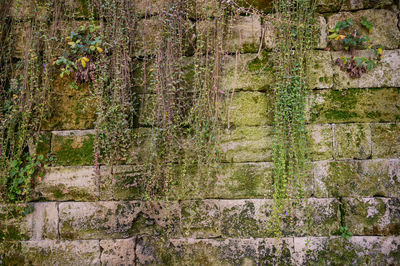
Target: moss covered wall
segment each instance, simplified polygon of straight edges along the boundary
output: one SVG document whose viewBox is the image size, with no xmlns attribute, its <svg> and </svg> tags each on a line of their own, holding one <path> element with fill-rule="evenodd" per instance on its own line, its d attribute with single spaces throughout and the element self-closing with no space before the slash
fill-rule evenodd
<svg viewBox="0 0 400 266">
<path fill-rule="evenodd" d="M 239 54 L 225 56 L 221 87 L 228 94 L 234 91 L 233 98 L 228 97 L 224 103 L 225 124 L 231 127 L 223 131 L 220 147 L 222 157 L 215 176 L 200 188 L 198 199 L 165 206 L 141 201 L 141 187 L 126 185 L 141 177 L 141 172 L 131 165 L 119 165 L 110 170 L 107 166 L 101 166 L 99 176 L 92 165 L 95 112 L 93 105 L 87 103 L 89 93 L 86 88 L 71 91 L 66 80 L 57 80 L 54 85 L 55 98 L 51 120 L 44 128 L 42 142 L 38 151 L 54 159 L 41 183 L 36 186 L 33 204 L 35 211 L 24 219 L 22 227 L 27 238 L 22 242 L 11 239 L 0 245 L 0 264 L 11 265 L 139 265 L 143 264 L 158 265 L 304 265 L 400 265 L 400 56 L 399 1 L 347 0 L 318 0 L 320 37 L 308 67 L 312 88 L 308 98 L 307 117 L 310 146 L 312 172 L 307 178 L 306 191 L 311 212 L 300 206 L 296 211 L 296 227 L 284 229 L 284 238 L 276 240 L 266 233 L 265 227 L 271 213 L 272 195 L 272 150 L 273 94 L 270 87 L 273 75 L 268 59 L 274 44 L 274 34 L 269 20 L 263 26 L 257 16 L 241 16 L 233 26 L 233 35 L 229 42 L 229 52 Z M 333 60 L 343 54 L 341 48 L 329 43 L 328 29 L 344 18 L 352 17 L 355 21 L 360 20 L 365 15 L 375 26 L 370 39 L 385 46 L 385 58 L 371 71 L 356 79 L 352 79 L 333 64 Z M 154 17 L 162 1 L 142 0 L 136 2 L 138 9 L 151 15 L 139 22 L 143 42 L 136 43 L 139 48 L 153 46 L 151 39 L 157 28 Z M 140 94 L 141 105 L 138 131 L 146 131 L 151 107 L 152 94 Z M 347 226 L 354 236 L 347 240 L 338 236 L 340 226 Z M 146 149 L 133 146 L 135 161 L 146 155 Z M 269 1 L 253 1 L 259 8 L 270 9 Z M 315 223 L 309 232 L 306 228 L 305 223 L 310 216 Z M 22 41 L 16 50 L 15 58 L 25 49 Z M 197 0 L 200 4 L 209 5 L 211 9 L 215 1 Z M 169 239 L 162 242 L 160 237 L 168 229 Z M 257 55 L 261 38 L 264 42 L 261 56 Z M 79 19 L 85 19 L 85 5 L 82 6 Z M 26 13 L 14 15 L 29 17 L 29 7 Z M 361 55 L 368 52 L 360 50 L 356 54 Z M 266 36 L 260 38 L 263 28 Z"/>
</svg>

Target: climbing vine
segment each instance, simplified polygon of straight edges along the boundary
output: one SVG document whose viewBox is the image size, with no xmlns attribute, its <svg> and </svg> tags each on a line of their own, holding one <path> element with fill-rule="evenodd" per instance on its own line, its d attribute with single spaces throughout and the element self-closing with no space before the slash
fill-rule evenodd
<svg viewBox="0 0 400 266">
<path fill-rule="evenodd" d="M 315 33 L 313 7 L 311 1 L 305 0 L 288 1 L 284 0 L 274 0 L 275 16 L 275 28 L 277 36 L 274 52 L 275 82 L 274 86 L 275 98 L 274 131 L 274 148 L 273 197 L 274 203 L 270 222 L 267 229 L 275 236 L 282 236 L 286 227 L 295 226 L 296 218 L 296 208 L 305 203 L 305 197 L 304 184 L 307 173 L 307 146 L 305 108 L 308 91 L 306 72 L 307 59 L 312 48 Z"/>
</svg>

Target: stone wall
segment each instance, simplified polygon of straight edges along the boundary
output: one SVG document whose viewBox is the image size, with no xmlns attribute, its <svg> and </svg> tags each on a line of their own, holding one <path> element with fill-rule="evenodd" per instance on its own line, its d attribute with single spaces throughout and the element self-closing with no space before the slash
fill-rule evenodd
<svg viewBox="0 0 400 266">
<path fill-rule="evenodd" d="M 175 203 L 152 203 L 140 201 L 141 191 L 136 187 L 126 186 L 141 175 L 132 165 L 122 165 L 111 169 L 102 165 L 100 175 L 96 175 L 93 165 L 93 149 L 95 112 L 87 103 L 89 89 L 72 90 L 60 79 L 56 85 L 53 118 L 46 126 L 38 152 L 54 157 L 54 162 L 36 188 L 33 206 L 34 212 L 25 217 L 22 226 L 26 237 L 25 241 L 9 240 L 2 244 L 1 262 L 6 265 L 32 264 L 37 265 L 135 265 L 147 264 L 170 265 L 271 265 L 275 264 L 360 265 L 400 265 L 400 54 L 399 1 L 347 0 L 318 0 L 320 38 L 309 65 L 308 73 L 312 80 L 312 90 L 308 98 L 307 117 L 312 165 L 312 173 L 307 179 L 308 210 L 300 206 L 296 211 L 296 227 L 286 228 L 282 239 L 275 239 L 265 231 L 265 227 L 270 217 L 272 201 L 272 145 L 273 99 L 270 87 L 273 73 L 267 61 L 274 45 L 273 30 L 269 20 L 262 26 L 257 16 L 243 16 L 235 22 L 229 50 L 239 54 L 225 57 L 222 90 L 235 93 L 224 102 L 227 123 L 231 128 L 224 130 L 220 149 L 224 153 L 216 176 L 200 189 L 201 198 Z M 375 26 L 370 40 L 385 46 L 385 58 L 371 71 L 353 80 L 333 64 L 333 60 L 343 54 L 341 48 L 329 43 L 328 32 L 338 21 L 350 17 L 359 21 L 365 15 Z M 139 42 L 138 46 L 151 47 L 151 31 L 157 29 L 154 23 L 160 1 L 151 1 L 146 5 L 137 5 L 152 16 L 141 21 L 144 44 Z M 145 132 L 152 95 L 143 92 L 139 131 Z M 346 240 L 337 235 L 341 225 L 347 226 L 354 236 Z M 264 49 L 261 58 L 257 56 L 262 28 L 265 28 Z M 146 155 L 146 148 L 140 149 L 134 145 L 133 150 L 137 160 Z M 306 224 L 308 217 L 313 217 L 313 226 L 308 231 Z M 271 8 L 262 1 L 253 1 L 261 8 Z M 164 231 L 168 230 L 169 240 L 161 239 Z M 360 56 L 368 51 L 356 51 Z"/>
</svg>

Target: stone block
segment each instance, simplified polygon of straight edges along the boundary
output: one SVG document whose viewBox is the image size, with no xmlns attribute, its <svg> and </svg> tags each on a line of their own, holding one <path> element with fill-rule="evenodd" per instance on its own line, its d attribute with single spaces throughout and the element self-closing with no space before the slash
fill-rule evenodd
<svg viewBox="0 0 400 266">
<path fill-rule="evenodd" d="M 226 163 L 219 166 L 217 170 L 216 179 L 213 190 L 211 194 L 213 198 L 227 198 L 231 199 L 248 198 L 257 198 L 272 197 L 272 163 Z"/>
<path fill-rule="evenodd" d="M 191 200 L 182 202 L 180 206 L 181 210 L 181 218 L 179 224 L 179 230 L 182 236 L 186 237 L 197 238 L 215 238 L 221 236 L 221 220 L 222 218 L 220 210 L 219 201 L 217 200 Z"/>
<path fill-rule="evenodd" d="M 308 142 L 309 146 L 308 147 L 310 154 L 311 159 L 314 161 L 332 159 L 333 157 L 333 151 L 332 147 L 333 143 L 333 139 L 332 126 L 327 124 L 322 125 L 308 125 L 307 129 L 308 131 Z"/>
<path fill-rule="evenodd" d="M 105 201 L 112 200 L 135 200 L 139 199 L 143 196 L 144 190 L 143 184 L 144 180 L 143 167 L 136 165 L 116 165 L 111 168 L 106 166 L 102 166 L 100 172 L 100 199 Z"/>
<path fill-rule="evenodd" d="M 225 162 L 237 163 L 238 162 L 261 162 L 272 161 L 272 147 L 273 140 L 272 131 L 272 127 L 240 127 L 228 130 L 222 133 L 220 148 L 221 150 L 222 156 L 221 160 Z"/>
<path fill-rule="evenodd" d="M 315 6 L 316 6 L 316 10 L 321 13 L 331 12 L 335 12 L 340 10 L 342 3 L 343 0 L 317 0 Z"/>
<path fill-rule="evenodd" d="M 38 203 L 34 203 L 34 212 L 30 215 L 32 215 L 32 236 L 31 240 L 55 239 L 58 239 L 58 208 L 57 203 L 51 202 L 42 202 Z"/>
<path fill-rule="evenodd" d="M 58 165 L 68 166 L 73 165 L 94 165 L 94 131 L 90 130 L 82 131 L 78 131 L 52 131 L 52 142 L 51 153 L 54 157 L 57 164 Z"/>
<path fill-rule="evenodd" d="M 259 263 L 256 265 L 295 265 L 292 264 L 294 252 L 294 245 L 293 238 L 266 238 L 264 239 L 260 239 L 258 248 L 259 258 Z"/>
<path fill-rule="evenodd" d="M 376 67 L 364 74 L 359 78 L 352 78 L 344 71 L 340 70 L 339 66 L 333 66 L 335 88 L 341 89 L 352 88 L 376 88 L 383 87 L 381 88 L 400 87 L 400 78 L 397 74 L 400 70 L 400 50 L 386 50 L 384 58 L 377 62 Z M 362 50 L 354 51 L 354 55 L 357 57 L 373 58 L 374 55 L 373 51 Z M 349 54 L 342 52 L 332 52 L 332 59 L 334 60 L 343 56 L 349 57 Z"/>
<path fill-rule="evenodd" d="M 226 97 L 225 101 L 225 105 L 223 111 L 223 123 L 228 125 L 241 126 L 256 126 L 271 125 L 273 122 L 273 112 L 274 108 L 273 97 L 273 93 L 271 92 L 266 93 L 262 92 L 237 92 Z"/>
<path fill-rule="evenodd" d="M 223 60 L 223 73 L 221 79 L 221 88 L 225 93 L 235 91 L 264 91 L 270 88 L 273 81 L 272 64 L 269 53 L 263 53 L 259 56 L 254 54 L 238 54 L 235 56 L 226 56 Z"/>
<path fill-rule="evenodd" d="M 135 234 L 151 234 L 156 235 L 161 232 L 169 232 L 176 235 L 177 228 L 172 225 L 177 225 L 177 217 L 179 210 L 174 203 L 167 204 L 135 201 L 131 202 L 108 202 L 76 202 L 60 203 L 59 208 L 60 226 L 60 237 L 63 239 L 97 239 L 128 238 Z"/>
<path fill-rule="evenodd" d="M 310 80 L 310 88 L 317 89 L 327 89 L 333 87 L 333 73 L 331 53 L 324 51 L 313 51 L 312 56 L 311 54 L 310 62 L 307 66 L 308 79 Z"/>
<path fill-rule="evenodd" d="M 343 201 L 343 211 L 344 223 L 354 235 L 361 235 L 382 236 L 399 235 L 400 231 L 400 200 L 397 198 L 363 198 L 359 199 L 353 198 L 345 198 Z"/>
<path fill-rule="evenodd" d="M 335 159 L 366 159 L 371 158 L 371 129 L 369 124 L 337 124 L 333 125 L 334 139 L 333 143 L 334 155 Z"/>
<path fill-rule="evenodd" d="M 264 13 L 268 13 L 273 11 L 273 1 L 271 0 L 239 0 L 236 2 L 240 7 L 247 8 L 253 8 Z"/>
<path fill-rule="evenodd" d="M 51 112 L 50 117 L 44 122 L 43 127 L 44 130 L 73 130 L 94 129 L 94 123 L 96 120 L 95 113 L 96 115 L 96 108 L 95 99 L 91 96 L 83 96 L 78 94 L 74 95 L 62 95 L 54 94 L 51 100 L 50 106 Z"/>
<path fill-rule="evenodd" d="M 308 121 L 312 123 L 340 123 L 359 122 L 363 123 L 374 122 L 393 122 L 400 119 L 400 110 L 399 106 L 400 98 L 400 90 L 396 88 L 377 88 L 373 89 L 351 89 L 342 91 L 330 90 L 326 90 L 316 91 L 311 95 L 310 100 L 308 113 Z"/>
<path fill-rule="evenodd" d="M 344 0 L 342 5 L 341 10 L 345 11 L 349 11 L 365 9 L 370 9 L 376 8 L 376 9 L 380 8 L 389 7 L 394 4 L 394 0 Z"/>
<path fill-rule="evenodd" d="M 34 191 L 37 193 L 39 198 L 51 201 L 94 201 L 99 198 L 99 194 L 97 176 L 96 177 L 94 166 L 89 166 L 85 167 L 52 167 L 47 169 L 42 181 L 37 184 Z"/>
<path fill-rule="evenodd" d="M 372 236 L 370 237 L 362 236 L 360 237 L 353 237 L 348 241 L 340 237 L 318 238 L 314 237 L 294 238 L 295 253 L 293 255 L 294 260 L 293 265 L 388 265 L 395 264 L 399 254 L 398 247 L 400 243 L 399 237 L 382 237 Z"/>
<path fill-rule="evenodd" d="M 359 30 L 360 34 L 365 35 L 369 34 L 367 30 L 361 26 L 362 17 L 366 17 L 373 26 L 372 33 L 369 35 L 371 42 L 369 45 L 383 45 L 387 49 L 398 49 L 400 42 L 400 32 L 397 26 L 397 17 L 395 12 L 390 10 L 384 9 L 368 9 L 366 10 L 362 10 L 355 12 L 342 12 L 332 15 L 328 17 L 328 29 L 331 29 L 335 27 L 337 22 L 350 18 L 354 21 L 354 27 Z M 330 42 L 334 50 L 342 50 L 343 48 L 338 41 L 334 40 Z M 351 35 L 351 32 L 347 33 Z"/>
<path fill-rule="evenodd" d="M 400 165 L 398 160 L 388 160 L 376 159 L 378 160 L 352 161 L 327 161 L 314 163 L 313 174 L 314 172 L 314 195 L 317 197 L 370 197 L 374 196 L 399 197 L 400 187 Z"/>
<path fill-rule="evenodd" d="M 400 124 L 371 124 L 372 134 L 372 154 L 373 158 L 400 158 Z"/>
<path fill-rule="evenodd" d="M 162 241 L 156 238 L 142 237 L 138 239 L 137 248 L 137 254 L 138 264 L 145 265 L 149 264 L 154 265 L 257 265 L 258 257 L 258 246 L 259 240 L 255 239 L 226 239 L 222 240 L 214 239 L 173 239 L 169 241 Z"/>
<path fill-rule="evenodd" d="M 136 256 L 135 252 L 136 246 L 136 237 L 132 237 L 134 238 L 124 239 L 100 240 L 100 247 L 102 251 L 100 260 L 102 265 L 122 265 L 131 266 L 136 265 Z"/>
<path fill-rule="evenodd" d="M 67 241 L 45 240 L 40 241 L 8 242 L 1 244 L 0 251 L 0 262 L 4 265 L 100 265 L 100 248 L 98 240 Z"/>
</svg>

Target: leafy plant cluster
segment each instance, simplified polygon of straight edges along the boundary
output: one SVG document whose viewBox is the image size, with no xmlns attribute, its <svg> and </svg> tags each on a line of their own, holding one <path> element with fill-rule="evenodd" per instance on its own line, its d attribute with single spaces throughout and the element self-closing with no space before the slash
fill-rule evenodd
<svg viewBox="0 0 400 266">
<path fill-rule="evenodd" d="M 363 47 L 371 41 L 368 35 L 362 35 L 358 30 L 354 28 L 354 21 L 350 18 L 345 20 L 337 22 L 336 27 L 330 30 L 329 39 L 341 42 L 345 50 L 351 53 L 351 57 L 345 56 L 341 57 L 334 60 L 334 64 L 339 66 L 341 70 L 347 72 L 351 78 L 360 78 L 365 73 L 373 69 L 376 65 L 376 61 L 382 59 L 384 56 L 384 47 L 377 45 L 368 45 L 368 49 L 373 50 L 374 52 L 375 58 L 371 59 L 364 57 L 357 57 L 353 55 L 355 49 Z M 370 35 L 373 30 L 373 25 L 368 21 L 366 17 L 363 17 L 361 23 L 362 27 L 365 28 Z"/>
<path fill-rule="evenodd" d="M 74 74 L 75 82 L 94 82 L 95 80 L 96 61 L 99 55 L 104 51 L 102 47 L 103 42 L 98 33 L 100 26 L 92 25 L 80 26 L 67 37 L 65 39 L 68 48 L 64 52 L 55 62 L 56 65 L 61 66 L 60 78 Z"/>
</svg>

